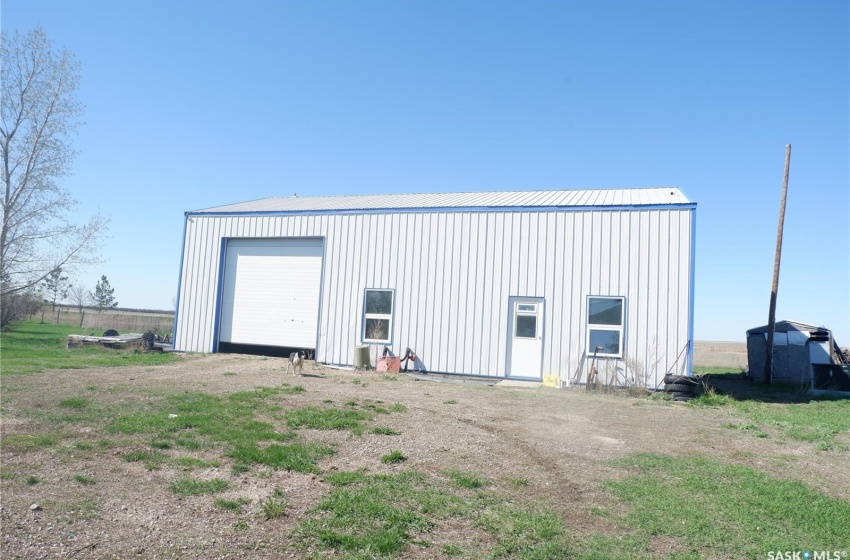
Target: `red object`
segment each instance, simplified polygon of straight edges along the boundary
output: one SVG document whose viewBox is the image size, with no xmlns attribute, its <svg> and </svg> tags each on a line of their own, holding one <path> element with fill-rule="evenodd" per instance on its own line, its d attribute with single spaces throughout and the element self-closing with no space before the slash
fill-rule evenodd
<svg viewBox="0 0 850 560">
<path fill-rule="evenodd" d="M 383 356 L 378 359 L 376 369 L 378 372 L 399 373 L 400 369 L 401 361 L 399 357 L 393 356 Z"/>
</svg>

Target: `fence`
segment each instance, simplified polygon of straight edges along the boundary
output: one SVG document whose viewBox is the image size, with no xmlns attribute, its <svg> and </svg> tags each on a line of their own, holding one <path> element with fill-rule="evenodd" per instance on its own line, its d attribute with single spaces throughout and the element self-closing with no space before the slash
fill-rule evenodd
<svg viewBox="0 0 850 560">
<path fill-rule="evenodd" d="M 56 311 L 46 310 L 44 316 L 44 322 L 75 325 L 88 334 L 99 334 L 108 329 L 113 329 L 122 334 L 129 333 L 143 333 L 149 330 L 163 335 L 172 333 L 174 316 L 169 314 L 161 314 L 137 312 L 105 311 L 99 313 L 95 310 L 85 309 L 82 314 L 82 326 L 80 326 L 81 313 L 76 310 L 57 307 Z M 35 317 L 40 317 L 40 313 Z"/>
</svg>

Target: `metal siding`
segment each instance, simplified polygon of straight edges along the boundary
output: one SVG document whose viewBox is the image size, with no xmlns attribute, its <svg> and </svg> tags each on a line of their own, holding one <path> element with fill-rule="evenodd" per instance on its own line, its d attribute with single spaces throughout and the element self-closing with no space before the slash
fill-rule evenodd
<svg viewBox="0 0 850 560">
<path fill-rule="evenodd" d="M 189 216 L 187 220 L 175 345 L 179 350 L 207 352 L 213 350 L 221 238 L 249 236 L 265 237 L 316 236 L 325 238 L 324 272 L 322 277 L 317 360 L 333 363 L 351 363 L 360 335 L 364 288 L 390 288 L 396 292 L 391 350 L 401 355 L 408 346 L 417 353 L 429 370 L 502 376 L 506 371 L 507 301 L 512 294 L 544 297 L 544 372 L 568 381 L 582 364 L 586 332 L 586 299 L 588 295 L 620 295 L 626 298 L 625 352 L 632 363 L 650 374 L 649 385 L 653 387 L 673 364 L 689 339 L 693 208 L 643 210 L 441 212 L 275 216 Z M 678 372 L 687 368 L 685 355 L 675 364 Z"/>
</svg>

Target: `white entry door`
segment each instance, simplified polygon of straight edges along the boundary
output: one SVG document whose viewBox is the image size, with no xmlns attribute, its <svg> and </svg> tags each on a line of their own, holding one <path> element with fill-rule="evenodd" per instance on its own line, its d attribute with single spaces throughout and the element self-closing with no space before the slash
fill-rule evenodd
<svg viewBox="0 0 850 560">
<path fill-rule="evenodd" d="M 543 341 L 543 298 L 529 298 L 513 297 L 509 299 L 510 304 L 509 347 L 509 365 L 508 376 L 513 377 L 521 377 L 538 379 L 542 378 Z"/>
</svg>

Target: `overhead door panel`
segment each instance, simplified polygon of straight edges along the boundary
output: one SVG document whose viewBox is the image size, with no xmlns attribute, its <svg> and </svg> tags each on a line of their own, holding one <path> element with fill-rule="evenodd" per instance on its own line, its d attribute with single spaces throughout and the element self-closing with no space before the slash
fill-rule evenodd
<svg viewBox="0 0 850 560">
<path fill-rule="evenodd" d="M 283 239 L 230 239 L 227 244 L 223 285 L 219 341 L 228 343 L 307 348 L 315 348 L 317 333 L 323 246 L 321 238 L 287 238 Z"/>
</svg>

